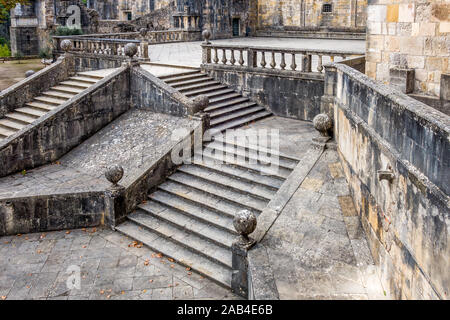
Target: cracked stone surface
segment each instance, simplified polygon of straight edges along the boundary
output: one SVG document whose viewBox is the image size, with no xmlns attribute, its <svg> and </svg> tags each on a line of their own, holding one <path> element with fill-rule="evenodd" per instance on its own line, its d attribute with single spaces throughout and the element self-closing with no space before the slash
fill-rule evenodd
<svg viewBox="0 0 450 320">
<path fill-rule="evenodd" d="M 44 300 L 129 299 L 142 300 L 175 299 L 240 299 L 228 290 L 175 263 L 126 237 L 108 229 L 97 229 L 93 228 L 44 233 L 40 233 L 17 236 L 0 237 L 0 301 L 5 300 Z M 68 271 L 71 266 L 80 268 L 80 289 L 67 287 L 67 281 L 72 274 Z"/>
</svg>

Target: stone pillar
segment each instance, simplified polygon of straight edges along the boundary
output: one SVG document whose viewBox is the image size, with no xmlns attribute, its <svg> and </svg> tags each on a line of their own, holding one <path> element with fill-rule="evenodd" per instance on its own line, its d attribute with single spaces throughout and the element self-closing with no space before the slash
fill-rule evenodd
<svg viewBox="0 0 450 320">
<path fill-rule="evenodd" d="M 320 108 L 320 112 L 327 114 L 333 119 L 334 117 L 334 103 L 336 92 L 336 80 L 337 74 L 335 66 L 324 66 L 325 70 L 324 81 L 324 94 L 321 98 Z"/>
<path fill-rule="evenodd" d="M 256 216 L 251 212 L 247 210 L 244 210 L 237 213 L 233 221 L 234 226 L 237 232 L 241 235 L 239 239 L 232 244 L 232 273 L 231 288 L 232 292 L 248 299 L 249 286 L 248 279 L 248 262 L 247 258 L 249 250 L 257 243 L 252 239 L 247 236 L 256 229 L 257 223 Z"/>
<path fill-rule="evenodd" d="M 252 68 L 256 68 L 257 66 L 257 52 L 252 49 L 249 48 L 247 52 L 247 59 L 248 67 Z"/>
<path fill-rule="evenodd" d="M 409 94 L 407 93 L 412 93 L 414 90 L 415 70 L 413 69 L 400 68 L 394 67 L 395 68 L 391 68 L 389 73 L 390 77 L 390 85 L 394 86 L 395 87 L 404 93 Z"/>
<path fill-rule="evenodd" d="M 125 219 L 126 215 L 126 201 L 125 194 L 126 188 L 117 183 L 123 178 L 124 171 L 122 167 L 117 165 L 111 167 L 105 172 L 105 176 L 112 184 L 110 188 L 105 191 L 105 223 L 114 229 L 114 227 L 121 223 Z"/>
<path fill-rule="evenodd" d="M 440 88 L 440 99 L 446 101 L 450 100 L 450 74 L 441 73 Z"/>
</svg>

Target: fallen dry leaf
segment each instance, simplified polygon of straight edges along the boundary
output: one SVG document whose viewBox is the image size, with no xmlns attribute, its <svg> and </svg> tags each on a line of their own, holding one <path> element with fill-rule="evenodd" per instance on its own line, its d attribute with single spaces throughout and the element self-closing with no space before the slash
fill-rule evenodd
<svg viewBox="0 0 450 320">
<path fill-rule="evenodd" d="M 172 264 L 169 266 L 172 268 L 174 268 L 174 265 Z"/>
<path fill-rule="evenodd" d="M 125 292 L 123 291 L 121 291 L 122 296 Z"/>
<path fill-rule="evenodd" d="M 149 283 L 152 283 L 153 282 L 152 278 L 150 281 L 149 279 Z"/>
<path fill-rule="evenodd" d="M 174 262 L 174 259 L 170 258 L 167 259 L 171 262 Z"/>
<path fill-rule="evenodd" d="M 147 291 L 145 288 L 142 292 L 142 293 L 146 293 Z"/>
<path fill-rule="evenodd" d="M 70 231 L 66 231 L 66 234 L 70 234 L 71 232 Z"/>
<path fill-rule="evenodd" d="M 186 273 L 190 276 L 191 274 L 192 276 L 192 272 L 191 272 Z"/>
<path fill-rule="evenodd" d="M 17 234 L 17 237 L 21 237 L 23 235 L 21 234 Z"/>
<path fill-rule="evenodd" d="M 43 252 L 41 250 L 37 250 L 37 254 L 41 254 Z"/>
<path fill-rule="evenodd" d="M 88 246 L 84 245 L 83 244 L 82 248 L 86 248 Z"/>
<path fill-rule="evenodd" d="M 102 295 L 106 292 L 104 290 L 100 290 L 100 294 L 102 294 Z"/>
<path fill-rule="evenodd" d="M 110 299 L 111 295 L 107 295 L 107 299 Z"/>
<path fill-rule="evenodd" d="M 1 296 L 2 301 L 3 300 L 6 300 L 7 297 L 5 296 Z"/>
<path fill-rule="evenodd" d="M 187 267 L 186 270 L 189 271 L 192 269 L 189 267 Z"/>
</svg>

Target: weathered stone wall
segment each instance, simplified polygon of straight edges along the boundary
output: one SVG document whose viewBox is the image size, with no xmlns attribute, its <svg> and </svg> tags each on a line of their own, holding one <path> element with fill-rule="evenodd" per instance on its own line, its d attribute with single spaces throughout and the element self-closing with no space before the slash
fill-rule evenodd
<svg viewBox="0 0 450 320">
<path fill-rule="evenodd" d="M 201 67 L 211 76 L 222 83 L 226 84 L 246 96 L 250 97 L 259 104 L 272 111 L 275 115 L 302 120 L 307 120 L 311 121 L 320 111 L 320 99 L 323 94 L 324 86 L 323 75 L 318 73 L 306 73 L 277 70 L 253 71 L 252 69 L 244 70 L 239 67 L 216 65 L 212 67 L 204 65 Z"/>
<path fill-rule="evenodd" d="M 449 134 L 449 117 L 395 90 L 371 80 L 366 76 L 347 66 L 337 64 L 327 69 L 327 73 L 335 73 L 326 84 L 334 88 L 325 88 L 325 92 L 335 92 L 334 110 L 335 136 L 346 176 L 375 260 L 379 266 L 385 288 L 391 296 L 400 299 L 447 299 L 450 285 L 450 264 L 449 205 L 450 157 Z M 377 170 L 391 170 L 395 178 L 390 182 L 386 180 L 379 181 Z"/>
<path fill-rule="evenodd" d="M 71 58 L 61 58 L 50 66 L 41 70 L 33 75 L 2 91 L 0 95 L 0 118 L 4 116 L 5 114 L 13 111 L 18 108 L 23 107 L 25 103 L 30 102 L 34 97 L 56 85 L 60 82 L 67 79 L 73 71 L 74 60 Z"/>
<path fill-rule="evenodd" d="M 303 29 L 310 30 L 315 30 L 324 29 L 340 31 L 345 30 L 347 31 L 354 30 L 364 31 L 366 23 L 366 16 L 365 9 L 367 5 L 367 0 L 360 1 L 350 0 L 288 0 L 284 1 L 270 0 L 258 0 L 258 29 L 264 29 L 299 30 Z M 331 12 L 323 12 L 323 4 L 331 5 Z"/>
<path fill-rule="evenodd" d="M 39 119 L 31 125 L 25 127 L 15 135 L 3 140 L 0 144 L 0 176 L 5 176 L 22 170 L 36 167 L 54 161 L 92 135 L 121 114 L 130 108 L 129 97 L 129 81 L 130 73 L 128 67 L 123 67 L 86 90 L 80 97 L 71 99 Z"/>
<path fill-rule="evenodd" d="M 143 108 L 151 110 L 155 112 L 169 114 L 177 116 L 185 116 L 193 113 L 193 105 L 191 100 L 164 82 L 140 67 L 132 68 L 131 86 L 131 102 L 134 107 L 139 108 Z"/>
<path fill-rule="evenodd" d="M 441 74 L 450 72 L 449 58 L 450 54 L 450 44 L 449 40 L 450 26 L 449 18 L 450 8 L 450 3 L 446 0 L 372 0 L 368 7 L 366 74 L 370 77 L 386 83 L 390 81 L 390 69 L 394 67 L 404 69 L 410 68 L 414 70 L 414 90 L 432 95 L 439 96 Z"/>
</svg>

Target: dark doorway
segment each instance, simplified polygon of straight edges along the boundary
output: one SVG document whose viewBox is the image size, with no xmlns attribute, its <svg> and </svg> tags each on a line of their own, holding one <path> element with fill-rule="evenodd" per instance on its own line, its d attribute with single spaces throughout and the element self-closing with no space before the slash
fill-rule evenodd
<svg viewBox="0 0 450 320">
<path fill-rule="evenodd" d="M 239 36 L 240 34 L 240 19 L 238 18 L 233 18 L 232 23 L 232 32 L 233 36 Z"/>
</svg>

